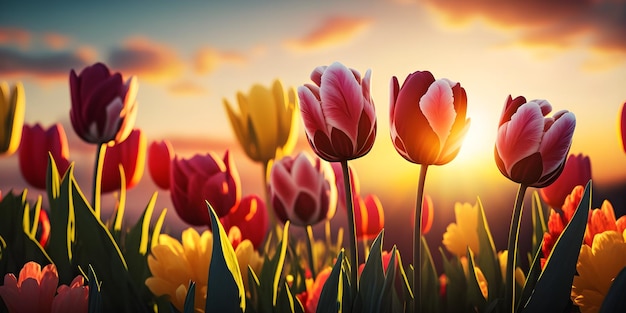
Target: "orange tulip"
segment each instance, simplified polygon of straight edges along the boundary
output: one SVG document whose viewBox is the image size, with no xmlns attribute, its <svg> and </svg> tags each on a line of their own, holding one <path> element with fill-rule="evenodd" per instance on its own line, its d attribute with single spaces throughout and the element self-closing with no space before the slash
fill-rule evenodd
<svg viewBox="0 0 626 313">
<path fill-rule="evenodd" d="M 65 173 L 69 165 L 69 151 L 67 138 L 63 126 L 58 123 L 45 130 L 38 123 L 34 126 L 23 125 L 22 138 L 18 152 L 19 158 L 19 164 L 22 175 L 27 182 L 32 186 L 39 189 L 45 189 L 48 161 L 48 152 L 52 155 L 58 169 L 61 174 Z"/>
<path fill-rule="evenodd" d="M 126 189 L 132 188 L 140 181 L 144 171 L 146 155 L 147 140 L 143 132 L 139 129 L 134 129 L 126 140 L 107 149 L 104 161 L 102 183 L 102 193 L 110 192 L 121 188 L 121 179 L 119 169 L 119 164 L 123 165 L 126 183 Z"/>
<path fill-rule="evenodd" d="M 355 206 L 355 216 L 356 232 L 357 238 L 363 240 L 365 239 L 370 240 L 376 237 L 384 227 L 384 213 L 382 205 L 378 197 L 374 194 L 370 194 L 364 199 L 358 199 L 357 206 Z"/>
</svg>

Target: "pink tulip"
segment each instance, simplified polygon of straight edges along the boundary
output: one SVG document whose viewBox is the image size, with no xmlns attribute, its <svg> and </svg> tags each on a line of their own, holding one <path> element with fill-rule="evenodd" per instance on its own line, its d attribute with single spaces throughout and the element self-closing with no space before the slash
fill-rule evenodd
<svg viewBox="0 0 626 313">
<path fill-rule="evenodd" d="M 251 241 L 255 249 L 259 249 L 269 228 L 268 212 L 264 201 L 257 195 L 249 195 L 242 198 L 237 208 L 229 214 L 221 218 L 221 222 L 226 230 L 236 227 L 240 230 L 241 236 L 241 240 L 247 239 Z"/>
<path fill-rule="evenodd" d="M 210 220 L 206 203 L 208 201 L 219 217 L 225 216 L 238 207 L 241 197 L 241 183 L 237 169 L 228 151 L 226 151 L 223 160 L 211 152 L 205 155 L 195 155 L 190 159 L 186 159 L 175 157 L 171 164 L 170 187 L 171 198 L 177 213 L 184 221 L 192 225 L 210 225 Z"/>
<path fill-rule="evenodd" d="M 170 166 L 173 154 L 173 149 L 169 141 L 163 140 L 159 142 L 153 141 L 148 148 L 148 167 L 150 175 L 157 186 L 162 189 L 168 190 L 170 186 Z"/>
<path fill-rule="evenodd" d="M 45 189 L 49 153 L 51 154 L 60 173 L 63 174 L 69 166 L 69 151 L 67 138 L 62 125 L 58 123 L 45 130 L 38 123 L 33 126 L 24 125 L 22 133 L 21 141 L 18 153 L 20 170 L 25 180 L 32 186 L 39 189 Z"/>
<path fill-rule="evenodd" d="M 88 312 L 89 298 L 89 286 L 86 286 L 83 276 L 76 276 L 72 281 L 69 286 L 65 285 L 61 285 L 57 290 L 57 294 L 52 303 L 52 313 L 78 312 Z"/>
<path fill-rule="evenodd" d="M 56 267 L 52 264 L 46 265 L 42 270 L 40 265 L 35 262 L 29 262 L 24 265 L 19 274 L 19 279 L 12 273 L 6 274 L 4 278 L 4 285 L 0 287 L 0 295 L 3 299 L 10 313 L 11 312 L 51 312 L 52 304 L 56 291 L 59 280 Z"/>
<path fill-rule="evenodd" d="M 361 157 L 370 151 L 374 143 L 376 132 L 376 118 L 374 105 L 370 92 L 370 84 L 371 70 L 367 71 L 362 80 L 358 71 L 346 67 L 340 63 L 336 62 L 328 66 L 319 66 L 311 73 L 311 79 L 316 84 L 306 84 L 298 88 L 298 94 L 307 138 L 312 148 L 318 156 L 325 160 L 332 162 L 345 161 Z"/>
<path fill-rule="evenodd" d="M 358 199 L 359 206 L 355 206 L 355 214 L 356 234 L 357 238 L 363 240 L 365 239 L 370 240 L 376 238 L 376 237 L 384 227 L 384 213 L 382 205 L 378 197 L 374 194 L 370 194 L 364 199 Z"/>
<path fill-rule="evenodd" d="M 620 120 L 620 132 L 622 139 L 622 147 L 624 148 L 624 152 L 626 152 L 626 103 L 625 101 L 623 105 L 622 103 L 622 108 L 621 110 L 622 112 Z"/>
<path fill-rule="evenodd" d="M 470 122 L 466 117 L 467 99 L 466 93 L 459 83 L 444 79 L 435 80 L 434 76 L 428 71 L 419 71 L 408 75 L 401 88 L 396 77 L 391 78 L 390 127 L 391 139 L 398 153 L 407 160 L 416 164 L 435 165 L 443 165 L 455 158 L 460 149 L 462 141 L 469 128 Z"/>
<path fill-rule="evenodd" d="M 552 106 L 545 100 L 534 100 L 527 102 L 523 96 L 513 99 L 509 95 L 500 119 L 495 148 L 495 157 L 497 165 L 502 174 L 515 182 L 531 187 L 542 188 L 547 186 L 556 180 L 563 170 L 564 166 L 571 144 L 576 122 L 574 114 L 565 110 L 554 113 L 551 117 L 546 117 L 552 110 Z"/>
<path fill-rule="evenodd" d="M 286 156 L 274 163 L 271 170 L 269 191 L 272 204 L 278 218 L 283 222 L 289 220 L 292 224 L 300 226 L 314 225 L 323 220 L 332 218 L 335 213 L 337 202 L 337 194 L 334 176 L 330 165 L 317 158 L 312 158 L 305 152 L 300 152 L 296 157 Z"/>
<path fill-rule="evenodd" d="M 336 185 L 338 197 L 337 204 L 339 209 L 346 210 L 346 198 L 345 193 L 343 172 L 341 163 L 337 162 L 330 162 L 336 179 Z M 351 188 L 353 199 L 353 204 L 356 205 L 359 200 L 360 188 L 360 184 L 356 170 L 353 169 L 352 165 L 348 164 L 349 172 L 350 172 Z"/>
<path fill-rule="evenodd" d="M 104 160 L 102 182 L 102 192 L 105 193 L 121 189 L 121 179 L 119 169 L 120 164 L 123 166 L 126 184 L 126 189 L 132 188 L 141 180 L 145 166 L 147 140 L 143 132 L 139 129 L 135 129 L 131 133 L 125 140 L 107 149 Z"/>
<path fill-rule="evenodd" d="M 545 202 L 553 208 L 560 208 L 563 204 L 567 195 L 569 195 L 575 186 L 580 185 L 585 186 L 591 178 L 591 165 L 589 157 L 581 154 L 576 155 L 570 154 L 566 161 L 564 168 L 560 176 L 550 185 L 541 189 L 540 190 L 540 195 Z"/>
<path fill-rule="evenodd" d="M 101 63 L 97 63 L 83 69 L 78 76 L 73 69 L 70 74 L 70 85 L 71 101 L 70 118 L 73 128 L 80 138 L 89 143 L 101 144 L 113 141 L 118 144 L 123 141 L 130 135 L 135 123 L 137 107 L 135 99 L 138 87 L 135 76 L 124 82 L 120 73 L 111 74 L 107 66 Z"/>
</svg>

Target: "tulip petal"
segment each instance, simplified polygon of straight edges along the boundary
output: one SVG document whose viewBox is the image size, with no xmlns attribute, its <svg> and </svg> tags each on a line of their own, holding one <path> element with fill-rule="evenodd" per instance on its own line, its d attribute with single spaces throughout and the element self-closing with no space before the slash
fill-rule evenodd
<svg viewBox="0 0 626 313">
<path fill-rule="evenodd" d="M 541 156 L 539 152 L 536 152 L 516 162 L 512 167 L 510 171 L 510 176 L 515 179 L 515 181 L 519 183 L 523 183 L 528 185 L 537 182 L 542 176 L 542 171 L 543 167 L 542 160 Z"/>
<path fill-rule="evenodd" d="M 298 94 L 300 101 L 300 108 L 307 136 L 312 139 L 316 136 L 315 132 L 319 131 L 325 134 L 328 134 L 328 128 L 326 124 L 326 120 L 319 100 L 319 88 L 311 85 L 306 85 L 298 87 Z"/>
<path fill-rule="evenodd" d="M 430 85 L 426 93 L 421 98 L 419 102 L 419 107 L 426 118 L 429 124 L 439 139 L 440 147 L 443 147 L 449 134 L 456 117 L 456 113 L 454 109 L 454 102 L 451 82 L 446 79 L 439 79 Z"/>
<path fill-rule="evenodd" d="M 541 142 L 539 150 L 543 160 L 544 167 L 542 175 L 545 175 L 554 171 L 564 162 L 570 147 L 576 123 L 574 113 L 568 112 L 559 117 L 545 133 Z"/>
<path fill-rule="evenodd" d="M 503 124 L 499 127 L 496 142 L 496 149 L 505 166 L 508 173 L 512 173 L 512 167 L 519 161 L 529 156 L 539 150 L 543 134 L 544 123 L 544 119 L 540 109 L 536 103 L 531 102 L 523 105 L 511 116 L 511 120 L 507 123 Z"/>
<path fill-rule="evenodd" d="M 364 107 L 364 101 L 359 83 L 355 80 L 354 75 L 348 68 L 339 63 L 335 62 L 328 67 L 324 73 L 320 90 L 320 95 L 322 110 L 326 119 L 326 124 L 341 130 L 354 142 L 356 142 L 358 120 Z"/>
</svg>

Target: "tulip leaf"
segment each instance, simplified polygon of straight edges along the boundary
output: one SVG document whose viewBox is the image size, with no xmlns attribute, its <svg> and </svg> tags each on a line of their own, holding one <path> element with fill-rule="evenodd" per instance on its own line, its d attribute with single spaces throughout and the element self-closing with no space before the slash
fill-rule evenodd
<svg viewBox="0 0 626 313">
<path fill-rule="evenodd" d="M 398 251 L 396 246 L 394 245 L 391 252 L 391 257 L 388 265 L 382 292 L 380 295 L 380 312 L 402 312 L 408 303 L 408 300 L 412 301 L 412 296 L 410 287 L 405 273 L 402 264 L 399 251 Z M 410 294 L 410 297 L 406 297 L 405 294 Z M 398 288 L 402 288 L 402 290 L 398 290 Z"/>
<path fill-rule="evenodd" d="M 475 256 L 475 260 L 477 265 L 482 271 L 488 283 L 488 298 L 491 300 L 497 299 L 500 295 L 502 287 L 502 274 L 494 243 L 486 217 L 482 203 L 478 197 L 477 199 L 478 213 L 478 222 L 477 231 L 479 243 L 479 247 L 478 256 Z"/>
<path fill-rule="evenodd" d="M 521 303 L 526 303 L 529 298 L 532 294 L 534 290 L 537 281 L 542 271 L 541 267 L 541 263 L 542 253 L 540 249 L 534 254 L 534 259 L 532 263 L 525 282 L 518 304 L 518 310 Z"/>
<path fill-rule="evenodd" d="M 343 248 L 341 249 L 334 265 L 321 291 L 316 312 L 323 313 L 342 312 L 342 305 L 345 305 L 349 303 L 343 301 L 343 294 L 345 291 L 350 289 L 350 286 L 344 286 L 344 281 L 343 277 L 345 273 L 343 269 L 343 265 L 345 256 Z"/>
<path fill-rule="evenodd" d="M 101 282 L 97 278 L 96 274 L 92 266 L 89 264 L 88 273 L 88 284 L 89 288 L 88 311 L 90 313 L 102 313 L 102 303 L 101 286 Z"/>
<path fill-rule="evenodd" d="M 184 304 L 183 313 L 195 313 L 195 305 L 194 307 L 195 301 L 195 294 L 196 284 L 194 281 L 190 281 L 190 282 Z"/>
<path fill-rule="evenodd" d="M 585 187 L 583 195 L 576 211 L 568 224 L 557 240 L 551 253 L 548 257 L 543 270 L 538 279 L 533 292 L 531 296 L 523 308 L 524 312 L 563 312 L 569 303 L 572 282 L 576 271 L 576 264 L 586 228 L 588 215 L 591 204 L 591 180 Z"/>
<path fill-rule="evenodd" d="M 462 265 L 458 257 L 454 256 L 450 261 L 441 247 L 439 249 L 442 257 L 444 272 L 447 280 L 445 292 L 446 296 L 445 302 L 446 304 L 446 312 L 464 312 L 469 310 L 466 306 L 467 286 L 466 288 L 467 282 Z"/>
<path fill-rule="evenodd" d="M 531 252 L 533 257 L 541 248 L 541 243 L 543 239 L 544 234 L 547 230 L 545 215 L 538 192 L 534 190 L 532 200 L 532 221 L 533 227 L 532 244 L 532 248 Z"/>
<path fill-rule="evenodd" d="M 422 246 L 422 254 L 421 287 L 422 293 L 421 300 L 421 312 L 437 312 L 439 309 L 439 282 L 438 278 L 430 250 L 426 240 L 424 236 L 421 236 Z"/>
<path fill-rule="evenodd" d="M 277 247 L 275 254 L 270 258 L 267 254 L 265 257 L 261 272 L 259 279 L 260 283 L 259 294 L 259 303 L 261 312 L 272 312 L 277 303 L 278 291 L 288 245 L 288 236 L 290 223 L 288 220 L 284 226 L 282 233 L 282 238 Z"/>
<path fill-rule="evenodd" d="M 244 312 L 246 307 L 246 302 L 244 286 L 242 277 L 235 252 L 222 225 L 212 207 L 208 202 L 206 202 L 211 220 L 211 228 L 213 232 L 214 239 L 208 279 L 205 312 Z"/>
<path fill-rule="evenodd" d="M 302 305 L 298 299 L 292 294 L 288 284 L 285 281 L 280 291 L 277 301 L 276 312 L 304 313 L 304 309 Z"/>
<path fill-rule="evenodd" d="M 613 281 L 603 301 L 599 313 L 621 312 L 626 312 L 626 297 L 624 297 L 624 292 L 626 289 L 626 267 L 624 267 L 618 274 Z"/>
<path fill-rule="evenodd" d="M 384 235 L 384 230 L 381 231 L 372 243 L 369 254 L 359 281 L 359 290 L 355 310 L 358 312 L 380 312 L 380 296 L 383 290 L 385 279 L 385 275 L 382 262 L 382 243 Z"/>
<path fill-rule="evenodd" d="M 478 309 L 478 312 L 482 312 L 486 305 L 486 300 L 481 290 L 477 275 L 475 269 L 476 264 L 474 258 L 474 254 L 468 246 L 467 248 L 468 269 L 467 290 L 467 299 L 469 307 L 476 308 Z"/>
<path fill-rule="evenodd" d="M 247 298 L 247 309 L 252 310 L 251 308 L 258 309 L 259 299 L 259 290 L 260 286 L 259 279 L 254 271 L 250 265 L 248 265 L 248 278 L 250 297 Z"/>
</svg>

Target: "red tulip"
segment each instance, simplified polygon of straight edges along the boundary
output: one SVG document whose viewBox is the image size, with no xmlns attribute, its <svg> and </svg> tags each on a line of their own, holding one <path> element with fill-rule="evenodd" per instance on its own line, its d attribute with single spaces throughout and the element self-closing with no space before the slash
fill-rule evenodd
<svg viewBox="0 0 626 313">
<path fill-rule="evenodd" d="M 365 239 L 370 240 L 376 237 L 384 227 L 384 213 L 381 202 L 376 195 L 370 194 L 364 199 L 358 199 L 359 206 L 355 206 L 355 216 L 356 232 L 357 238 L 363 240 Z"/>
<path fill-rule="evenodd" d="M 261 245 L 268 230 L 269 225 L 267 208 L 264 201 L 257 195 L 249 195 L 242 198 L 237 208 L 229 214 L 221 218 L 221 222 L 226 230 L 236 227 L 240 230 L 241 236 L 241 241 L 247 239 L 251 241 L 257 251 Z"/>
<path fill-rule="evenodd" d="M 391 138 L 394 145 L 399 154 L 409 161 L 418 164 L 433 165 L 443 165 L 455 158 L 460 149 L 462 141 L 469 128 L 470 121 L 466 117 L 467 99 L 465 90 L 459 84 L 446 79 L 435 80 L 434 76 L 428 71 L 419 71 L 408 75 L 402 86 L 400 88 L 397 77 L 393 77 L 391 83 L 390 128 Z"/>
<path fill-rule="evenodd" d="M 118 144 L 123 141 L 130 135 L 135 123 L 137 107 L 135 99 L 138 86 L 136 79 L 132 77 L 124 82 L 120 73 L 111 74 L 107 66 L 101 63 L 97 63 L 83 69 L 78 76 L 73 69 L 70 74 L 70 85 L 71 101 L 70 118 L 73 128 L 80 138 L 89 143 L 101 144 L 113 141 Z"/>
<path fill-rule="evenodd" d="M 591 180 L 591 165 L 589 157 L 581 154 L 577 155 L 570 154 L 565 163 L 564 169 L 561 174 L 553 183 L 546 187 L 540 189 L 540 195 L 545 202 L 553 208 L 560 208 L 563 204 L 567 195 L 569 195 L 574 187 L 578 185 L 586 185 L 589 180 Z"/>
<path fill-rule="evenodd" d="M 361 157 L 369 152 L 373 145 L 376 133 L 376 118 L 374 105 L 370 92 L 370 84 L 371 70 L 367 71 L 363 79 L 357 71 L 346 67 L 340 63 L 336 62 L 328 66 L 319 66 L 311 73 L 311 78 L 315 85 L 307 84 L 298 88 L 298 94 L 301 105 L 301 111 L 309 144 L 318 156 L 324 160 L 332 162 L 345 161 Z"/>
<path fill-rule="evenodd" d="M 422 205 L 422 234 L 427 234 L 432 227 L 434 214 L 434 208 L 432 198 L 428 194 L 424 194 Z M 413 229 L 414 227 L 415 219 L 411 217 L 411 225 Z"/>
<path fill-rule="evenodd" d="M 626 152 L 626 103 L 625 101 L 623 105 L 622 103 L 622 108 L 621 110 L 622 112 L 620 120 L 620 132 L 622 139 L 622 147 L 624 148 L 624 152 Z"/>
<path fill-rule="evenodd" d="M 19 164 L 22 175 L 27 182 L 32 186 L 39 189 L 45 189 L 49 153 L 51 154 L 60 173 L 65 173 L 69 165 L 69 151 L 67 138 L 62 125 L 58 123 L 45 130 L 38 123 L 33 126 L 24 125 L 22 132 L 22 137 L 18 153 L 19 155 Z"/>
<path fill-rule="evenodd" d="M 269 191 L 272 204 L 278 218 L 283 222 L 290 220 L 292 224 L 300 226 L 313 225 L 323 220 L 332 218 L 335 213 L 337 201 L 337 194 L 334 176 L 330 165 L 317 158 L 312 158 L 305 152 L 301 152 L 294 158 L 288 156 L 284 157 L 273 164 L 270 174 L 270 182 Z"/>
<path fill-rule="evenodd" d="M 146 155 L 147 140 L 143 132 L 139 129 L 134 129 L 126 140 L 107 149 L 104 159 L 102 182 L 102 192 L 105 193 L 121 189 L 121 181 L 119 169 L 119 164 L 123 165 L 126 183 L 126 189 L 132 188 L 140 181 L 144 171 Z"/>
<path fill-rule="evenodd" d="M 148 148 L 148 167 L 150 175 L 155 184 L 162 189 L 168 190 L 170 186 L 170 166 L 173 154 L 173 149 L 169 141 L 165 140 L 159 142 L 153 141 Z"/>
<path fill-rule="evenodd" d="M 38 221 L 39 225 L 38 226 L 38 233 L 37 237 L 39 238 L 38 241 L 42 247 L 45 247 L 49 238 L 51 225 L 47 211 L 41 209 Z"/>
<path fill-rule="evenodd" d="M 237 169 L 228 151 L 226 151 L 223 160 L 211 152 L 205 155 L 196 154 L 190 159 L 186 159 L 175 157 L 171 164 L 170 187 L 171 198 L 177 213 L 184 221 L 192 225 L 210 225 L 210 220 L 206 203 L 207 200 L 220 218 L 225 216 L 238 207 L 241 197 L 241 183 Z"/>
<path fill-rule="evenodd" d="M 495 157 L 497 166 L 503 175 L 515 182 L 531 187 L 542 188 L 549 185 L 556 180 L 563 170 L 564 166 L 571 144 L 576 122 L 574 114 L 565 110 L 557 112 L 551 117 L 545 116 L 552 111 L 552 106 L 545 100 L 534 100 L 527 102 L 523 96 L 513 99 L 509 95 L 500 119 L 495 148 Z"/>
<path fill-rule="evenodd" d="M 346 198 L 345 193 L 343 172 L 341 163 L 337 162 L 330 162 L 336 179 L 336 185 L 338 197 L 337 203 L 337 207 L 345 211 L 346 209 Z M 351 188 L 353 199 L 353 204 L 355 205 L 359 202 L 360 187 L 360 183 L 358 178 L 357 173 L 353 168 L 352 165 L 348 164 L 349 172 L 350 172 Z"/>
</svg>

